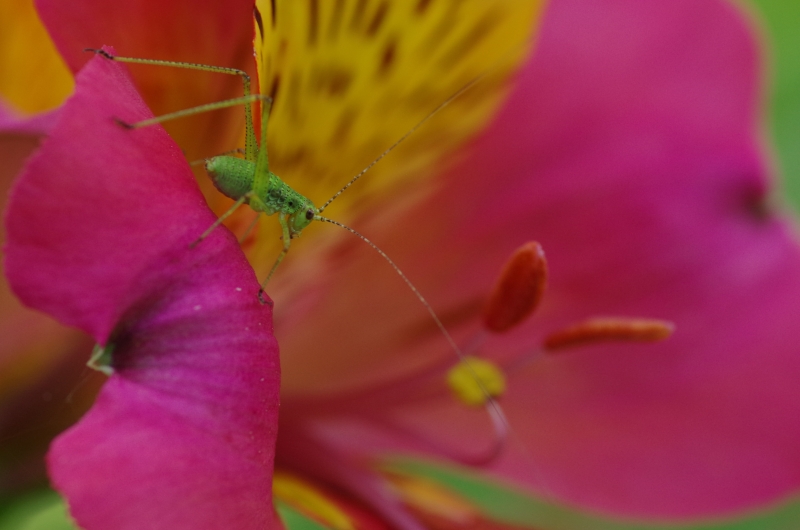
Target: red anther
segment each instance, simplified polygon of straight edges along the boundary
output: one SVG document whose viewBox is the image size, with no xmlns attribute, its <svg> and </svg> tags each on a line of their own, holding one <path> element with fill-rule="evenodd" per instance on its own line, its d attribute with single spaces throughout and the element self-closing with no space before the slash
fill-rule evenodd
<svg viewBox="0 0 800 530">
<path fill-rule="evenodd" d="M 551 334 L 544 341 L 544 350 L 553 351 L 571 347 L 609 341 L 626 341 L 655 342 L 668 338 L 674 330 L 674 326 L 671 322 L 653 319 L 623 318 L 612 317 L 608 318 L 593 318 L 566 328 Z"/>
<path fill-rule="evenodd" d="M 485 327 L 491 331 L 498 333 L 505 332 L 524 321 L 538 306 L 544 294 L 547 278 L 547 265 L 544 253 L 539 243 L 535 242 L 529 242 L 517 249 L 505 265 L 484 308 L 483 319 Z"/>
</svg>

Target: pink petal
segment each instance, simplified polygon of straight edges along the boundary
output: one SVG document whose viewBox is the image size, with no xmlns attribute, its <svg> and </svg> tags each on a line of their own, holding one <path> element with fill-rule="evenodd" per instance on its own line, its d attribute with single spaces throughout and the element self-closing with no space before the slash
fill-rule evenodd
<svg viewBox="0 0 800 530">
<path fill-rule="evenodd" d="M 126 131 L 113 118 L 135 121 L 151 116 L 119 64 L 97 57 L 78 75 L 76 93 L 61 110 L 57 125 L 16 182 L 6 216 L 7 236 L 5 269 L 13 289 L 25 303 L 91 333 L 100 344 L 114 345 L 113 374 L 89 414 L 55 441 L 47 458 L 54 485 L 66 496 L 76 521 L 87 530 L 107 528 L 263 528 L 277 525 L 271 503 L 271 479 L 277 423 L 279 369 L 276 343 L 271 330 L 271 310 L 257 302 L 258 282 L 231 234 L 220 228 L 194 249 L 188 247 L 215 219 L 206 206 L 180 150 L 159 126 Z"/>
<path fill-rule="evenodd" d="M 759 144 L 759 65 L 753 36 L 733 6 L 717 0 L 636 1 L 557 0 L 550 5 L 534 60 L 521 73 L 517 90 L 496 122 L 447 176 L 440 192 L 409 212 L 379 204 L 380 221 L 360 228 L 393 257 L 461 337 L 468 335 L 464 315 L 477 314 L 502 265 L 516 247 L 528 240 L 540 241 L 548 257 L 552 279 L 540 312 L 530 323 L 487 346 L 485 352 L 504 359 L 534 350 L 544 334 L 574 321 L 600 314 L 665 318 L 678 324 L 674 338 L 658 346 L 606 346 L 535 364 L 519 375 L 505 403 L 534 463 L 522 466 L 520 454 L 501 465 L 505 472 L 567 500 L 604 511 L 660 517 L 696 516 L 743 508 L 779 498 L 800 485 L 797 409 L 800 372 L 796 319 L 800 297 L 800 248 L 789 222 L 764 207 L 768 165 Z M 430 328 L 418 304 L 384 264 L 353 242 L 335 256 L 330 288 L 302 307 L 318 324 L 312 334 L 305 328 L 284 341 L 286 382 L 293 395 L 358 386 L 452 354 Z M 451 408 L 431 409 L 419 422 L 465 447 L 480 444 L 460 427 Z M 352 327 L 346 329 L 339 315 L 345 310 Z M 324 358 L 312 346 L 325 344 Z"/>
</svg>

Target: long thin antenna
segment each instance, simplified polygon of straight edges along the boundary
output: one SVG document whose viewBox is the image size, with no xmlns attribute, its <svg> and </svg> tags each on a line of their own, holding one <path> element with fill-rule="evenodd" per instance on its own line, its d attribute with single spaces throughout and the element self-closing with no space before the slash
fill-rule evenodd
<svg viewBox="0 0 800 530">
<path fill-rule="evenodd" d="M 368 244 L 386 260 L 409 287 L 426 309 L 452 348 L 457 354 L 462 361 L 465 356 L 443 324 L 431 306 L 409 279 L 388 255 L 375 244 L 357 231 L 337 221 L 317 215 L 314 219 L 336 225 L 350 232 L 358 237 Z"/>
<path fill-rule="evenodd" d="M 370 169 L 393 150 L 414 133 L 424 124 L 455 99 L 468 90 L 486 76 L 488 72 L 484 72 L 467 83 L 446 99 L 436 107 L 417 123 L 393 144 L 383 152 L 361 171 L 356 175 L 335 194 L 324 203 L 318 210 L 320 213 Z"/>
<path fill-rule="evenodd" d="M 315 214 L 314 220 L 323 221 L 338 226 L 357 236 L 371 247 L 386 260 L 407 285 L 425 308 L 458 357 L 460 362 L 464 363 L 468 368 L 477 384 L 487 399 L 486 407 L 489 414 L 499 440 L 497 452 L 499 455 L 500 449 L 507 439 L 510 426 L 501 406 L 491 395 L 474 370 L 466 356 L 459 347 L 429 303 L 409 279 L 389 256 L 373 242 L 354 229 L 337 221 Z"/>
</svg>

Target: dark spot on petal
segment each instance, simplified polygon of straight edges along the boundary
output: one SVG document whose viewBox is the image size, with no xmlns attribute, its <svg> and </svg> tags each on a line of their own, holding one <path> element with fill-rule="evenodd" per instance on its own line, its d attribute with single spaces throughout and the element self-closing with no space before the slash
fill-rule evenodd
<svg viewBox="0 0 800 530">
<path fill-rule="evenodd" d="M 270 98 L 275 102 L 279 90 L 280 84 L 280 76 L 276 75 L 273 80 L 272 83 L 269 94 Z"/>
<path fill-rule="evenodd" d="M 336 127 L 330 139 L 330 145 L 333 147 L 340 147 L 345 144 L 349 136 L 356 117 L 356 112 L 351 109 L 345 109 L 340 116 Z"/>
<path fill-rule="evenodd" d="M 350 26 L 352 30 L 356 31 L 360 26 L 367 6 L 368 0 L 358 0 L 358 2 L 353 13 Z"/>
<path fill-rule="evenodd" d="M 263 23 L 262 17 L 258 8 L 254 6 L 254 16 L 258 29 L 260 38 L 263 38 L 264 34 Z"/>
<path fill-rule="evenodd" d="M 389 4 L 385 1 L 381 3 L 367 29 L 366 34 L 369 37 L 373 37 L 379 30 L 384 21 L 389 8 Z"/>
<path fill-rule="evenodd" d="M 394 64 L 396 56 L 397 43 L 395 40 L 391 40 L 384 48 L 383 53 L 381 57 L 381 61 L 378 73 L 380 77 L 386 74 Z"/>
<path fill-rule="evenodd" d="M 333 97 L 337 97 L 342 95 L 349 89 L 353 77 L 351 72 L 344 69 L 333 67 L 328 67 L 323 69 L 317 68 L 311 71 L 310 76 L 309 84 L 312 90 L 317 93 L 325 93 Z"/>
<path fill-rule="evenodd" d="M 335 4 L 328 29 L 328 36 L 331 41 L 335 41 L 338 35 L 341 25 L 344 8 L 345 0 L 336 0 Z"/>
<path fill-rule="evenodd" d="M 318 0 L 309 0 L 309 24 L 308 43 L 312 48 L 316 43 L 318 35 L 319 11 L 319 7 Z"/>
<path fill-rule="evenodd" d="M 418 2 L 415 10 L 418 15 L 422 15 L 427 9 L 431 3 L 431 0 L 419 0 Z"/>
</svg>

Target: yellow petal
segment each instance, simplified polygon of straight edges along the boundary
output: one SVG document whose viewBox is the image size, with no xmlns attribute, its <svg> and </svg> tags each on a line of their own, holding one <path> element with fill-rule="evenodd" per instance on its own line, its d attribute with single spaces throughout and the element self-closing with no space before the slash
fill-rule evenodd
<svg viewBox="0 0 800 530">
<path fill-rule="evenodd" d="M 268 145 L 272 170 L 317 203 L 321 203 L 446 99 L 476 77 L 484 75 L 480 82 L 448 105 L 344 195 L 341 202 L 351 204 L 368 193 L 386 193 L 394 183 L 418 181 L 433 174 L 434 164 L 484 127 L 507 91 L 509 77 L 528 52 L 543 0 L 412 0 L 393 2 L 386 0 L 282 0 L 257 0 L 256 46 L 261 93 L 275 96 L 270 117 Z"/>
<path fill-rule="evenodd" d="M 74 84 L 73 76 L 66 66 L 41 22 L 31 0 L 3 0 L 0 4 L 0 97 L 22 113 L 35 113 L 58 107 L 72 91 Z"/>
</svg>

